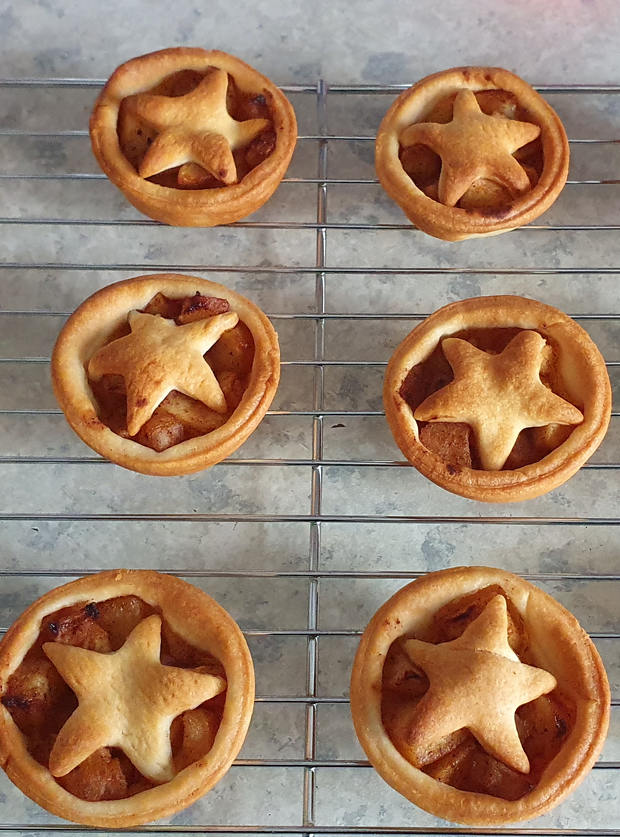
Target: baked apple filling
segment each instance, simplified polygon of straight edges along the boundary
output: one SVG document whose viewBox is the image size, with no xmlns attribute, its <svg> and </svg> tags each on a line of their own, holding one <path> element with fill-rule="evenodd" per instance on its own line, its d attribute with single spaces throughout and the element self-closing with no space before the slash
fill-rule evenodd
<svg viewBox="0 0 620 837">
<path fill-rule="evenodd" d="M 237 178 L 231 182 L 239 182 L 275 150 L 276 136 L 269 92 L 246 92 L 240 89 L 232 75 L 228 73 L 228 82 L 225 95 L 226 112 L 239 123 L 260 120 L 265 123 L 248 142 L 232 149 Z M 138 172 L 150 147 L 161 132 L 161 128 L 151 120 L 136 106 L 141 96 L 144 100 L 144 92 L 124 98 L 120 106 L 117 127 L 117 132 L 122 153 Z M 196 162 L 185 162 L 148 177 L 149 181 L 165 187 L 183 189 L 211 189 L 229 185 L 227 180 L 215 171 L 208 171 Z M 217 70 L 214 66 L 205 71 L 181 70 L 167 77 L 147 93 L 172 99 L 192 94 L 205 78 Z"/>
<path fill-rule="evenodd" d="M 419 438 L 422 444 L 437 455 L 456 471 L 461 468 L 482 469 L 476 438 L 470 425 L 462 422 L 430 422 L 418 420 Z M 440 342 L 431 354 L 422 362 L 412 367 L 403 381 L 399 393 L 413 411 L 429 396 L 449 384 L 454 378 L 452 367 L 446 358 Z M 520 432 L 502 470 L 516 469 L 539 461 L 565 441 L 574 429 L 574 425 L 564 425 L 553 423 L 540 427 L 526 428 Z M 584 405 L 569 394 L 560 370 L 559 349 L 550 336 L 545 333 L 540 372 L 540 381 L 551 391 L 583 411 Z M 513 338 L 525 330 L 515 327 L 469 329 L 457 332 L 449 336 L 462 339 L 488 354 L 497 355 L 503 352 Z"/>
<path fill-rule="evenodd" d="M 408 146 L 399 145 L 399 157 L 403 168 L 418 188 L 435 201 L 439 200 L 438 187 L 442 164 L 441 157 L 427 145 L 418 142 Z M 495 179 L 477 178 L 457 202 L 455 207 L 483 214 L 496 215 L 504 209 L 508 210 L 515 197 L 507 186 Z M 531 114 L 519 104 L 517 97 L 509 91 L 499 89 L 477 90 L 474 95 L 481 111 L 487 115 L 520 122 L 536 124 Z M 544 161 L 540 136 L 515 151 L 513 155 L 527 176 L 531 189 L 536 185 L 542 173 Z M 416 122 L 446 124 L 453 120 L 453 107 L 457 93 L 436 100 L 430 110 L 421 116 Z"/>
<path fill-rule="evenodd" d="M 403 642 L 410 637 L 401 637 L 391 645 L 384 664 L 382 682 L 382 721 L 391 740 L 403 757 L 435 779 L 460 790 L 488 794 L 510 800 L 519 799 L 536 787 L 545 769 L 560 750 L 574 723 L 574 710 L 565 695 L 557 688 L 551 692 L 519 707 L 516 712 L 516 724 L 520 741 L 531 765 L 528 773 L 521 773 L 486 752 L 469 730 L 461 729 L 449 735 L 420 757 L 419 751 L 414 757 L 409 741 L 409 733 L 418 703 L 429 688 L 429 682 L 424 672 L 410 660 L 403 647 Z M 506 600 L 508 615 L 508 643 L 522 663 L 535 665 L 529 646 L 527 627 L 511 600 L 500 585 L 494 584 L 451 601 L 437 612 L 426 634 L 414 637 L 435 644 L 450 641 L 460 637 L 468 626 L 477 619 L 491 600 L 500 593 Z"/>
<path fill-rule="evenodd" d="M 128 595 L 99 602 L 73 605 L 49 614 L 42 622 L 37 639 L 9 680 L 2 702 L 24 736 L 29 752 L 42 765 L 49 767 L 50 754 L 58 733 L 77 706 L 77 699 L 43 651 L 43 644 L 51 642 L 67 644 L 107 654 L 119 649 L 137 625 L 150 615 L 161 612 L 136 596 Z M 64 776 L 55 780 L 68 791 L 83 800 L 96 801 L 127 798 L 151 787 L 155 784 L 140 773 L 121 749 L 103 746 Z M 183 712 L 173 720 L 170 731 L 174 770 L 178 772 L 202 757 L 212 748 L 222 716 L 227 693 L 223 692 L 194 709 Z M 160 660 L 162 664 L 225 677 L 223 666 L 215 657 L 190 645 L 174 632 L 162 616 Z"/>
<path fill-rule="evenodd" d="M 135 436 L 130 436 L 127 427 L 127 403 L 125 381 L 121 375 L 106 374 L 98 381 L 89 381 L 94 396 L 97 402 L 101 421 L 117 434 L 129 438 L 156 451 L 161 451 L 186 440 L 207 434 L 221 426 L 228 420 L 240 402 L 247 388 L 254 358 L 254 340 L 248 327 L 240 320 L 235 326 L 222 334 L 204 357 L 214 374 L 225 398 L 227 410 L 218 413 L 199 401 L 174 389 L 168 394 Z M 226 299 L 204 296 L 197 292 L 194 296 L 174 300 L 158 292 L 142 311 L 144 313 L 157 315 L 181 325 L 227 313 L 231 309 Z M 110 335 L 108 343 L 130 333 L 130 324 L 126 323 Z"/>
</svg>

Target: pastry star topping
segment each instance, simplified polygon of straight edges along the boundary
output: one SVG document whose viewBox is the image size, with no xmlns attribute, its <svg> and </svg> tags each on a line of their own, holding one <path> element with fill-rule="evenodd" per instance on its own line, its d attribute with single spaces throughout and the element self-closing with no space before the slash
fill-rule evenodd
<svg viewBox="0 0 620 837">
<path fill-rule="evenodd" d="M 468 626 L 460 637 L 452 641 L 436 645 L 413 639 L 404 642 L 404 649 L 411 661 L 424 671 L 430 682 L 429 688 L 417 705 L 408 740 L 414 752 L 419 752 L 420 764 L 424 764 L 424 755 L 449 734 L 467 727 L 487 752 L 510 767 L 523 773 L 529 773 L 529 761 L 518 736 L 515 720 L 516 708 L 554 690 L 556 678 L 546 671 L 521 663 L 508 644 L 506 599 L 498 594 L 489 603 L 477 619 Z"/>
<path fill-rule="evenodd" d="M 454 101 L 452 122 L 446 123 L 416 123 L 406 128 L 400 135 L 400 144 L 406 147 L 419 143 L 428 146 L 441 157 L 442 166 L 438 184 L 438 197 L 440 202 L 448 206 L 454 206 L 476 179 L 488 179 L 499 183 L 507 188 L 513 197 L 527 191 L 531 186 L 526 172 L 512 155 L 519 148 L 537 138 L 541 132 L 538 125 L 483 113 L 472 90 L 466 89 L 459 92 Z"/>
<path fill-rule="evenodd" d="M 137 116 L 150 126 L 160 132 L 150 146 L 139 167 L 140 177 L 147 178 L 169 169 L 189 163 L 198 163 L 208 172 L 228 186 L 237 181 L 237 173 L 232 151 L 247 144 L 270 125 L 269 120 L 259 118 L 239 122 L 230 115 L 226 106 L 228 75 L 224 69 L 215 68 L 205 76 L 195 89 L 184 95 L 175 97 L 148 93 L 137 94 L 129 101 Z"/>
<path fill-rule="evenodd" d="M 173 320 L 132 310 L 127 318 L 132 333 L 109 343 L 98 350 L 91 358 L 88 365 L 88 376 L 96 382 L 106 374 L 117 374 L 124 376 L 127 399 L 127 428 L 130 436 L 135 436 L 164 398 L 174 389 L 202 402 L 216 412 L 225 413 L 227 408 L 225 397 L 213 372 L 203 356 L 216 342 L 222 334 L 237 325 L 238 317 L 234 311 L 178 326 Z"/>
<path fill-rule="evenodd" d="M 424 400 L 414 411 L 414 419 L 432 422 L 464 422 L 470 425 L 474 433 L 482 466 L 486 470 L 501 470 L 510 454 L 520 432 L 525 428 L 545 426 L 554 423 L 563 425 L 580 424 L 584 415 L 574 406 L 553 392 L 541 382 L 540 375 L 545 339 L 535 331 L 522 331 L 514 337 L 500 354 L 495 355 L 484 352 L 465 340 L 457 338 L 445 338 L 441 344 L 443 352 L 454 372 L 454 380 Z"/>
<path fill-rule="evenodd" d="M 174 775 L 170 737 L 170 726 L 173 719 L 186 710 L 195 708 L 226 689 L 226 681 L 220 677 L 185 669 L 162 665 L 160 661 L 161 619 L 157 614 L 145 618 L 133 631 L 120 649 L 112 653 L 100 653 L 69 645 L 51 642 L 43 644 L 43 651 L 78 698 L 78 706 L 59 732 L 50 755 L 49 768 L 53 776 L 64 776 L 101 747 L 119 747 L 143 775 L 155 782 L 169 781 Z"/>
</svg>

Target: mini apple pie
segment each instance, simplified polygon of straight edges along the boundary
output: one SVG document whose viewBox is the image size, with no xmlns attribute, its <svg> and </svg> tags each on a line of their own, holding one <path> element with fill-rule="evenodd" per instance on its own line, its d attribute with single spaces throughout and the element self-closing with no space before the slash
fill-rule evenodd
<svg viewBox="0 0 620 837">
<path fill-rule="evenodd" d="M 294 110 L 280 89 L 254 69 L 228 53 L 181 47 L 162 50 L 129 60 L 113 73 L 96 102 L 90 123 L 91 145 L 102 170 L 136 208 L 157 220 L 177 226 L 210 226 L 232 222 L 251 214 L 269 199 L 285 174 L 296 143 L 297 128 Z"/>
<path fill-rule="evenodd" d="M 536 817 L 554 807 L 585 778 L 602 748 L 609 721 L 610 689 L 598 651 L 573 616 L 551 597 L 512 573 L 486 567 L 462 567 L 430 573 L 397 592 L 374 616 L 363 635 L 354 663 L 351 685 L 351 708 L 357 735 L 373 766 L 390 785 L 424 810 L 451 821 L 478 826 L 500 825 Z"/>
<path fill-rule="evenodd" d="M 469 498 L 492 502 L 518 501 L 538 496 L 562 484 L 584 464 L 603 440 L 611 416 L 611 389 L 605 362 L 587 333 L 572 319 L 555 308 L 530 299 L 507 295 L 477 298 L 453 303 L 435 312 L 409 334 L 393 353 L 386 371 L 383 395 L 386 417 L 400 450 L 421 473 L 443 488 Z"/>
<path fill-rule="evenodd" d="M 234 620 L 211 597 L 181 579 L 151 571 L 117 570 L 82 578 L 50 591 L 27 609 L 11 627 L 0 646 L 0 760 L 10 779 L 33 800 L 51 812 L 78 823 L 114 829 L 138 825 L 184 809 L 214 785 L 228 769 L 243 744 L 252 713 L 254 697 L 254 670 L 246 641 Z"/>
<path fill-rule="evenodd" d="M 421 230 L 441 239 L 456 240 L 502 232 L 530 223 L 552 205 L 566 182 L 569 163 L 569 146 L 563 126 L 555 111 L 525 81 L 505 70 L 496 68 L 467 67 L 448 70 L 426 77 L 401 94 L 387 112 L 380 126 L 376 141 L 376 170 L 382 186 Z"/>
<path fill-rule="evenodd" d="M 52 376 L 55 394 L 72 428 L 92 449 L 122 466 L 147 474 L 174 475 L 189 473 L 214 465 L 239 447 L 258 425 L 268 409 L 278 385 L 280 368 L 277 336 L 267 317 L 252 302 L 220 285 L 199 278 L 172 274 L 155 274 L 109 285 L 89 298 L 70 317 L 59 336 L 52 357 Z"/>
</svg>

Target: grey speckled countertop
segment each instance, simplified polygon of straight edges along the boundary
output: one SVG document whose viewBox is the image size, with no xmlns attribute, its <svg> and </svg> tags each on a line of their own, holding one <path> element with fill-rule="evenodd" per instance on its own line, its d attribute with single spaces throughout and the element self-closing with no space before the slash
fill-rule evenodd
<svg viewBox="0 0 620 837">
<path fill-rule="evenodd" d="M 301 133 L 288 178 L 253 221 L 296 222 L 291 228 L 237 227 L 193 231 L 149 225 L 68 224 L 64 221 L 135 221 L 141 217 L 105 179 L 57 176 L 98 174 L 85 131 L 96 88 L 1 86 L 0 174 L 20 176 L 0 179 L 0 359 L 0 511 L 2 522 L 0 628 L 4 628 L 37 596 L 81 570 L 125 565 L 177 571 L 215 596 L 246 630 L 256 665 L 259 701 L 242 758 L 267 760 L 259 767 L 236 765 L 211 793 L 172 820 L 177 827 L 326 829 L 406 827 L 427 834 L 446 825 L 407 803 L 366 766 L 352 729 L 346 697 L 357 636 L 377 607 L 406 581 L 403 575 L 462 564 L 490 564 L 533 575 L 592 632 L 609 671 L 614 701 L 610 736 L 599 765 L 571 798 L 524 833 L 564 827 L 573 834 L 620 829 L 620 562 L 618 556 L 620 469 L 590 467 L 544 498 L 508 507 L 484 506 L 442 492 L 412 469 L 388 465 L 401 457 L 380 414 L 382 365 L 416 321 L 412 315 L 430 312 L 446 302 L 484 293 L 522 293 L 578 314 L 616 316 L 581 320 L 610 362 L 620 363 L 620 237 L 608 225 L 620 226 L 620 144 L 573 143 L 570 182 L 554 206 L 531 229 L 455 245 L 439 242 L 411 229 L 355 229 L 356 225 L 403 225 L 406 219 L 373 181 L 372 136 L 394 94 L 327 93 L 327 125 L 320 126 L 313 92 L 291 94 Z M 117 64 L 137 54 L 182 43 L 235 52 L 280 84 L 382 84 L 411 82 L 433 71 L 466 63 L 505 66 L 536 84 L 620 84 L 620 4 L 614 0 L 383 2 L 262 3 L 114 0 L 102 4 L 77 0 L 1 0 L 0 9 L 1 76 L 8 78 L 106 78 Z M 285 366 L 272 412 L 234 458 L 301 461 L 298 465 L 223 463 L 209 472 L 166 481 L 141 476 L 96 460 L 68 428 L 52 397 L 47 359 L 65 314 L 101 285 L 162 265 L 189 266 L 246 294 L 274 316 L 285 362 L 314 359 L 316 319 L 288 316 L 316 312 L 317 188 L 319 142 L 321 127 L 331 136 L 364 136 L 366 141 L 328 141 L 327 177 L 368 182 L 328 185 L 326 248 L 325 310 L 330 314 L 406 315 L 400 319 L 327 318 L 323 358 L 332 362 L 370 361 L 371 365 L 326 365 L 322 409 L 341 412 L 322 421 L 322 457 L 321 506 L 312 497 L 313 412 L 317 379 L 311 366 Z M 571 139 L 611 140 L 620 137 L 620 93 L 550 93 Z M 22 796 L 1 774 L 0 827 L 18 833 L 26 822 L 37 831 L 59 822 Z M 593 465 L 620 464 L 620 419 L 614 418 Z M 318 511 L 337 519 L 314 528 L 304 517 Z M 383 522 L 383 515 L 428 517 L 418 522 Z M 316 658 L 316 682 L 307 674 L 308 646 Z M 305 784 L 304 757 L 318 765 Z M 119 519 L 119 515 L 148 513 L 155 520 Z M 620 382 L 619 368 L 609 368 L 616 396 Z M 316 588 L 307 570 L 326 572 Z M 323 632 L 316 644 L 303 635 L 309 629 Z M 316 711 L 304 699 L 315 687 Z M 476 521 L 482 516 L 496 519 L 486 528 Z M 314 717 L 317 739 L 306 735 Z M 368 517 L 357 524 L 341 518 Z"/>
</svg>

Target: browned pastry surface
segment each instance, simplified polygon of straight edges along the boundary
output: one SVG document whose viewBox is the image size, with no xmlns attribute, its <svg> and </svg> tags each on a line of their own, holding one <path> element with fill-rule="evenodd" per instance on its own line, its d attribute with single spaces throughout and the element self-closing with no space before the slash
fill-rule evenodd
<svg viewBox="0 0 620 837">
<path fill-rule="evenodd" d="M 550 206 L 564 186 L 568 172 L 569 148 L 563 126 L 554 111 L 527 83 L 508 71 L 496 68 L 466 67 L 447 70 L 424 78 L 400 96 L 385 115 L 377 135 L 375 160 L 378 176 L 384 188 L 419 228 L 436 237 L 452 240 L 497 233 L 520 226 L 536 218 Z"/>
<path fill-rule="evenodd" d="M 402 589 L 375 614 L 364 634 L 355 661 L 351 685 L 351 707 L 357 734 L 371 762 L 387 782 L 425 810 L 453 821 L 473 825 L 497 825 L 536 817 L 560 802 L 587 774 L 602 747 L 609 719 L 609 685 L 596 649 L 573 617 L 553 599 L 515 575 L 491 568 L 475 567 L 433 572 Z"/>
<path fill-rule="evenodd" d="M 129 60 L 113 73 L 94 107 L 90 128 L 93 150 L 102 169 L 138 209 L 163 222 L 184 226 L 208 226 L 235 221 L 253 212 L 269 198 L 283 177 L 295 147 L 297 127 L 293 109 L 283 93 L 265 77 L 240 60 L 224 53 L 193 48 L 171 48 Z"/>
<path fill-rule="evenodd" d="M 265 315 L 247 300 L 221 286 L 202 279 L 167 274 L 134 279 L 108 286 L 81 305 L 62 330 L 52 357 L 52 373 L 56 394 L 70 423 L 88 445 L 119 464 L 148 473 L 165 474 L 187 473 L 214 464 L 240 445 L 263 417 L 274 395 L 279 378 L 279 354 L 277 336 Z"/>
<path fill-rule="evenodd" d="M 419 470 L 442 487 L 471 498 L 490 501 L 522 500 L 544 493 L 569 478 L 600 444 L 608 425 L 611 408 L 611 392 L 604 361 L 584 330 L 560 311 L 534 301 L 509 295 L 460 301 L 437 311 L 404 339 L 389 362 L 383 387 L 386 416 L 400 449 Z"/>
<path fill-rule="evenodd" d="M 138 824 L 186 806 L 221 777 L 240 748 L 252 712 L 253 674 L 249 653 L 238 627 L 212 599 L 183 581 L 148 571 L 113 571 L 80 580 L 52 591 L 28 609 L 9 631 L 0 649 L 0 751 L 6 772 L 21 789 L 50 811 L 78 822 L 112 828 Z"/>
</svg>

